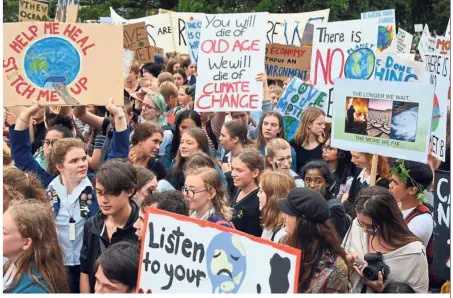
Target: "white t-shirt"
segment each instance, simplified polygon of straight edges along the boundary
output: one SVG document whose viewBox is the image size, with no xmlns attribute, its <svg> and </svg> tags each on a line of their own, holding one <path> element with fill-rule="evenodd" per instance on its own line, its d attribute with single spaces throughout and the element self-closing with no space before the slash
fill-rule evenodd
<svg viewBox="0 0 453 298">
<path fill-rule="evenodd" d="M 275 243 L 279 243 L 280 239 L 286 235 L 287 233 L 284 227 L 276 233 L 273 240 L 272 241 L 272 237 L 275 231 L 264 229 L 263 228 L 263 232 L 261 238 L 264 239 L 275 242 Z"/>
<path fill-rule="evenodd" d="M 430 214 L 426 213 L 426 214 L 417 215 L 408 223 L 409 230 L 422 240 L 425 247 L 427 247 L 429 241 L 432 235 L 433 231 L 433 219 Z M 411 208 L 406 210 L 402 211 L 403 217 L 406 219 L 410 212 L 416 208 Z"/>
</svg>

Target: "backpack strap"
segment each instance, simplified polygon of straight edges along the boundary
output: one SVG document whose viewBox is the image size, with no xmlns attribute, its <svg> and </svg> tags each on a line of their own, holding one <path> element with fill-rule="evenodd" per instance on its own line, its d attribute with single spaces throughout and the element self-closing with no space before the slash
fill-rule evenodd
<svg viewBox="0 0 453 298">
<path fill-rule="evenodd" d="M 332 207 L 339 206 L 343 206 L 340 201 L 341 200 L 337 198 L 335 199 L 331 199 L 327 201 L 327 203 L 330 210 Z"/>
<path fill-rule="evenodd" d="M 426 213 L 431 214 L 431 212 L 429 208 L 423 205 L 419 205 L 411 211 L 405 219 L 407 225 L 413 218 L 414 218 L 419 215 L 426 214 Z"/>
</svg>

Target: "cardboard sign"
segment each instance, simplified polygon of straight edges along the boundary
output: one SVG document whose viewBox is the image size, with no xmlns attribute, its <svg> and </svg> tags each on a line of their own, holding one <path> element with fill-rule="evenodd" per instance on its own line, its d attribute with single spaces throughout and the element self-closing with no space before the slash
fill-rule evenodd
<svg viewBox="0 0 453 298">
<path fill-rule="evenodd" d="M 136 23 L 145 22 L 145 24 L 148 35 L 149 42 L 151 46 L 156 46 L 164 49 L 165 52 L 171 52 L 175 50 L 172 31 L 170 14 L 162 14 L 154 15 L 142 18 L 127 20 L 118 15 L 110 6 L 110 11 L 112 20 L 114 24 L 132 24 Z"/>
<path fill-rule="evenodd" d="M 426 84 L 408 83 L 401 82 L 365 81 L 342 79 L 336 79 L 334 93 L 335 99 L 333 107 L 335 111 L 332 123 L 332 142 L 331 146 L 345 150 L 362 152 L 381 155 L 394 158 L 398 158 L 427 163 L 431 119 L 431 115 L 426 111 L 432 111 L 434 101 L 426 100 L 434 97 L 434 86 Z"/>
<path fill-rule="evenodd" d="M 304 30 L 303 36 L 301 41 L 301 45 L 304 46 L 312 46 L 313 42 L 313 37 L 314 25 L 309 23 L 307 23 Z"/>
<path fill-rule="evenodd" d="M 186 31 L 187 25 L 186 27 L 186 22 L 196 20 L 204 20 L 204 13 L 179 12 L 172 12 L 168 15 L 171 17 L 171 21 L 173 32 L 174 43 L 175 47 L 175 51 L 179 53 L 188 53 L 188 43 L 186 39 L 187 34 Z"/>
<path fill-rule="evenodd" d="M 201 23 L 200 19 L 195 21 L 190 21 L 186 22 L 186 27 L 188 46 L 189 53 L 191 61 L 191 62 L 196 63 L 198 62 L 198 52 L 200 39 L 201 29 Z"/>
<path fill-rule="evenodd" d="M 24 0 L 20 0 L 19 3 L 19 21 L 21 22 L 40 21 L 48 21 L 48 5 L 49 4 L 31 0 L 28 1 Z"/>
<path fill-rule="evenodd" d="M 202 18 L 202 25 L 199 52 L 198 69 L 202 70 L 198 74 L 194 109 L 199 112 L 218 111 L 256 111 L 261 110 L 263 97 L 263 83 L 256 81 L 256 75 L 265 71 L 265 34 L 264 27 L 267 21 L 268 13 L 230 14 L 206 15 Z"/>
<path fill-rule="evenodd" d="M 58 0 L 57 6 L 56 7 L 55 22 L 57 22 L 76 23 L 77 21 L 79 5 L 79 0 Z"/>
<path fill-rule="evenodd" d="M 396 33 L 395 16 L 395 9 L 390 9 L 388 10 L 377 11 L 369 12 L 365 12 L 361 14 L 361 19 L 379 19 L 379 26 L 377 38 L 377 48 L 378 52 L 391 53 L 396 53 L 397 51 Z"/>
<path fill-rule="evenodd" d="M 299 78 L 304 81 L 307 80 L 307 76 L 310 69 L 311 53 L 312 48 L 307 46 L 305 47 L 290 46 L 278 44 L 266 44 L 266 71 L 268 79 L 275 80 L 273 79 L 285 80 L 294 76 Z"/>
<path fill-rule="evenodd" d="M 322 23 L 327 23 L 329 17 L 330 9 L 316 11 L 299 13 L 293 13 L 269 14 L 267 29 L 267 43 L 272 44 L 276 43 L 280 44 L 301 46 L 301 40 L 305 27 L 307 23 L 313 24 Z"/>
<path fill-rule="evenodd" d="M 203 293 L 207 294 L 220 293 L 297 293 L 299 270 L 301 255 L 301 251 L 291 247 L 278 244 L 203 220 L 199 220 L 153 208 L 147 207 L 145 218 L 145 236 L 142 241 L 142 245 L 137 287 L 139 293 Z"/>
<path fill-rule="evenodd" d="M 440 171 L 436 171 L 435 174 L 434 211 L 434 228 L 433 233 L 434 255 L 433 263 L 435 276 L 436 276 L 445 280 L 450 280 L 451 263 L 450 258 L 450 246 L 451 248 L 450 239 L 450 224 L 451 220 L 450 197 L 450 172 Z"/>
<path fill-rule="evenodd" d="M 375 64 L 376 41 L 376 37 L 378 33 L 378 19 L 370 19 L 368 20 L 357 20 L 342 22 L 331 22 L 323 24 L 316 24 L 314 31 L 313 45 L 310 74 L 310 81 L 314 84 L 316 88 L 328 94 L 329 99 L 325 105 L 324 110 L 327 116 L 327 121 L 331 122 L 333 111 L 332 106 L 333 100 L 332 96 L 333 92 L 334 79 L 338 77 L 345 78 L 366 80 L 373 79 L 374 68 Z"/>
<path fill-rule="evenodd" d="M 415 24 L 414 27 L 414 32 L 422 32 L 423 30 L 423 24 Z"/>
<path fill-rule="evenodd" d="M 133 50 L 135 53 L 135 55 L 140 64 L 153 63 L 154 61 L 154 56 L 149 50 L 151 46 L 149 42 L 145 24 L 144 22 L 123 25 L 123 48 Z"/>
<path fill-rule="evenodd" d="M 431 132 L 432 154 L 436 157 L 445 162 L 445 156 L 447 149 L 446 141 L 447 135 L 447 126 L 448 104 L 450 97 L 450 73 L 451 67 L 450 54 L 426 53 L 424 58 L 425 66 L 425 83 L 430 84 L 435 86 L 434 104 L 432 117 Z"/>
<path fill-rule="evenodd" d="M 409 54 L 411 50 L 412 45 L 413 35 L 404 30 L 400 28 L 398 28 L 397 45 L 397 53 L 402 53 Z"/>
<path fill-rule="evenodd" d="M 123 76 L 121 72 L 123 65 L 123 50 L 121 46 L 111 47 L 112 44 L 120 45 L 122 41 L 122 27 L 118 26 L 99 24 L 77 24 L 63 23 L 38 22 L 34 23 L 4 23 L 3 47 L 4 59 L 3 65 L 4 79 L 3 97 L 5 106 L 22 105 L 32 105 L 32 100 L 36 100 L 45 105 L 85 105 L 89 104 L 106 105 L 110 98 L 122 99 L 123 95 Z"/>
<path fill-rule="evenodd" d="M 424 64 L 421 62 L 411 61 L 398 56 L 399 55 L 393 55 L 382 53 L 376 53 L 376 63 L 374 75 L 374 80 L 387 81 L 414 82 L 418 82 L 422 83 L 424 76 Z"/>
<path fill-rule="evenodd" d="M 303 81 L 295 77 L 293 77 L 273 110 L 283 115 L 284 125 L 284 132 L 285 138 L 288 142 L 293 139 L 296 131 L 300 125 L 300 117 L 305 109 L 312 106 L 316 106 L 322 109 L 327 98 L 327 94 L 318 90 L 311 85 L 308 85 Z"/>
<path fill-rule="evenodd" d="M 135 58 L 135 52 L 131 50 L 125 49 L 123 51 L 123 71 L 124 79 L 126 79 L 130 71 L 130 70 Z"/>
</svg>

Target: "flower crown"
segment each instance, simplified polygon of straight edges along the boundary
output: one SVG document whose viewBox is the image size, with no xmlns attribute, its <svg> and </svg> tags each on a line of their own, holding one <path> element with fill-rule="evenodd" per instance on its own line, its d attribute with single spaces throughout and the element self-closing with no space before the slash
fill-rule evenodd
<svg viewBox="0 0 453 298">
<path fill-rule="evenodd" d="M 413 185 L 417 188 L 417 199 L 423 204 L 428 203 L 429 201 L 427 197 L 428 191 L 428 190 L 424 188 L 421 184 L 417 183 L 409 174 L 410 170 L 406 169 L 404 165 L 404 160 L 400 159 L 396 159 L 397 166 L 392 167 L 390 171 L 390 174 L 395 174 L 399 176 L 400 180 L 406 184 L 407 184 L 408 181 L 411 181 Z"/>
</svg>

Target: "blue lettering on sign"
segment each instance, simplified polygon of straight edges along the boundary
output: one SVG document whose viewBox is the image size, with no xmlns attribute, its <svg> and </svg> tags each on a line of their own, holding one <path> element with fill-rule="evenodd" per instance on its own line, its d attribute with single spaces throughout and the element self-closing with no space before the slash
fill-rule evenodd
<svg viewBox="0 0 453 298">
<path fill-rule="evenodd" d="M 392 56 L 388 56 L 386 59 L 385 64 L 383 63 L 382 59 L 376 59 L 375 78 L 382 81 L 400 81 L 404 82 L 413 81 L 418 81 L 418 76 L 413 73 L 412 67 L 408 65 L 400 64 L 396 63 Z"/>
</svg>

